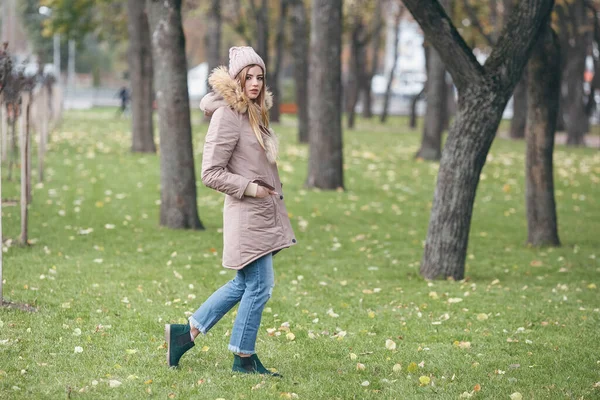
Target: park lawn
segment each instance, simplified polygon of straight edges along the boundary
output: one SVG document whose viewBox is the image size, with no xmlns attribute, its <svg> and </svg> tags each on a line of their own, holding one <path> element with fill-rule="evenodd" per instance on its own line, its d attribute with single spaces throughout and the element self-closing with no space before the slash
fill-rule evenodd
<svg viewBox="0 0 600 400">
<path fill-rule="evenodd" d="M 472 222 L 465 281 L 425 281 L 418 274 L 438 164 L 414 160 L 421 132 L 408 130 L 404 118 L 392 118 L 387 125 L 359 119 L 356 131 L 344 132 L 346 192 L 306 190 L 307 146 L 295 143 L 295 121 L 288 116 L 276 129 L 282 138 L 280 169 L 290 215 L 299 244 L 275 256 L 276 288 L 264 314 L 256 350 L 267 367 L 276 367 L 284 379 L 231 374 L 232 358 L 226 347 L 235 312 L 229 314 L 182 359 L 180 370 L 169 370 L 165 362 L 164 323 L 183 323 L 210 293 L 235 275 L 221 266 L 222 195 L 198 184 L 198 209 L 206 231 L 169 230 L 158 226 L 159 164 L 158 156 L 131 154 L 128 122 L 114 117 L 114 109 L 68 112 L 61 127 L 52 136 L 47 159 L 46 182 L 34 184 L 30 226 L 31 247 L 23 248 L 16 244 L 20 228 L 19 206 L 3 206 L 4 249 L 4 293 L 7 300 L 35 305 L 36 313 L 0 308 L 0 399 L 60 398 L 337 399 L 455 399 L 462 398 L 501 399 L 517 398 L 530 399 L 591 399 L 600 397 L 600 151 L 559 147 L 555 151 L 555 179 L 561 248 L 527 248 L 524 200 L 524 143 L 499 139 L 493 146 L 480 183 Z M 205 127 L 198 112 L 193 115 L 196 168 L 199 173 Z M 3 165 L 3 199 L 18 199 L 17 182 L 8 182 Z"/>
</svg>

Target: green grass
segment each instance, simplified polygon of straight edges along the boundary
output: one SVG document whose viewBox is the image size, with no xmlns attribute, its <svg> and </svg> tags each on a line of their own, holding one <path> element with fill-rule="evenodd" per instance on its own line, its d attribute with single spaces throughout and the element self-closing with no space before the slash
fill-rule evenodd
<svg viewBox="0 0 600 400">
<path fill-rule="evenodd" d="M 600 153 L 595 149 L 556 148 L 555 173 L 560 248 L 527 249 L 524 198 L 524 143 L 496 140 L 485 166 L 475 205 L 464 282 L 424 281 L 418 274 L 438 164 L 414 161 L 421 133 L 408 131 L 405 118 L 394 118 L 385 126 L 359 119 L 357 130 L 344 132 L 346 192 L 306 191 L 307 147 L 295 143 L 295 121 L 288 117 L 276 129 L 283 139 L 280 167 L 288 208 L 300 244 L 275 256 L 276 286 L 262 323 L 256 350 L 267 367 L 275 367 L 285 376 L 282 380 L 232 374 L 227 344 L 234 313 L 228 315 L 182 359 L 179 371 L 166 368 L 163 324 L 181 322 L 214 290 L 235 274 L 221 267 L 222 196 L 198 184 L 198 209 L 206 231 L 169 230 L 158 226 L 159 160 L 155 155 L 131 155 L 127 120 L 114 120 L 114 109 L 67 113 L 61 128 L 52 134 L 47 161 L 47 180 L 41 185 L 34 179 L 30 227 L 31 247 L 16 246 L 20 220 L 18 206 L 3 207 L 3 226 L 6 242 L 4 257 L 5 299 L 37 306 L 35 314 L 0 308 L 0 399 L 120 398 L 276 399 L 297 396 L 302 399 L 457 399 L 465 391 L 480 399 L 506 399 L 517 391 L 526 399 L 593 399 L 600 393 L 600 336 L 600 203 Z M 194 147 L 198 175 L 205 127 L 199 114 L 194 114 Z M 3 170 L 3 198 L 18 198 L 18 183 L 7 181 Z M 396 343 L 395 351 L 385 348 L 388 338 Z M 429 377 L 430 383 L 421 387 L 419 377 Z M 286 321 L 295 339 L 287 339 Z M 122 382 L 119 387 L 110 387 L 110 380 Z M 275 328 L 278 334 L 270 336 L 266 329 Z"/>
</svg>

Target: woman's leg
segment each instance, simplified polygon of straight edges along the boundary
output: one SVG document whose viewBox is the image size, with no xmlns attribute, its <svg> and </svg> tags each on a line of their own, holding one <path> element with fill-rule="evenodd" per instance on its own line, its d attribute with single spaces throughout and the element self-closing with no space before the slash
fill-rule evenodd
<svg viewBox="0 0 600 400">
<path fill-rule="evenodd" d="M 236 277 L 232 280 L 228 282 L 212 294 L 198 309 L 189 319 L 190 326 L 205 334 L 232 308 L 241 300 L 246 288 L 245 277 L 245 272 L 243 269 L 238 271 Z"/>
<path fill-rule="evenodd" d="M 243 294 L 233 328 L 229 346 L 228 347 L 230 351 L 240 354 L 254 354 L 255 350 L 255 344 L 261 320 L 262 313 L 265 305 L 271 296 L 274 280 L 272 254 L 268 254 L 246 266 L 242 271 L 245 271 L 245 290 Z"/>
</svg>

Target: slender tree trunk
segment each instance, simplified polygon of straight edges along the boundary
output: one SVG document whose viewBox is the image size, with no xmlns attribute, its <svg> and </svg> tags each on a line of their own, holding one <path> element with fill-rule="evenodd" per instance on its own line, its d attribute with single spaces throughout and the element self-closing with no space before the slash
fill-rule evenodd
<svg viewBox="0 0 600 400">
<path fill-rule="evenodd" d="M 276 59 L 274 67 L 271 74 L 270 86 L 273 96 L 273 105 L 270 111 L 270 121 L 275 122 L 280 122 L 280 107 L 281 101 L 280 78 L 280 74 L 282 66 L 284 54 L 285 28 L 285 22 L 287 17 L 288 5 L 288 0 L 280 0 L 280 13 L 276 36 Z"/>
<path fill-rule="evenodd" d="M 210 92 L 212 89 L 208 81 L 211 72 L 221 64 L 221 51 L 222 29 L 222 17 L 221 0 L 211 0 L 211 5 L 207 20 L 206 28 L 205 41 L 207 56 L 208 70 L 206 82 L 206 93 Z M 212 116 L 204 114 L 204 122 L 209 122 L 211 117 Z"/>
<path fill-rule="evenodd" d="M 400 7 L 395 16 L 394 25 L 395 29 L 394 36 L 394 44 L 393 61 L 392 66 L 389 72 L 387 83 L 386 91 L 384 97 L 384 101 L 382 111 L 380 118 L 380 123 L 385 123 L 389 112 L 390 99 L 392 95 L 392 86 L 398 61 L 399 53 L 400 27 L 401 18 L 404 11 L 404 7 L 400 5 Z"/>
<path fill-rule="evenodd" d="M 372 108 L 372 83 L 373 77 L 377 71 L 379 62 L 379 52 L 381 45 L 381 30 L 383 26 L 382 15 L 382 0 L 376 0 L 375 10 L 371 30 L 372 34 L 371 43 L 371 64 L 362 83 L 363 103 L 362 116 L 369 119 L 373 117 Z"/>
<path fill-rule="evenodd" d="M 5 105 L 3 102 L 0 102 L 0 129 L 2 130 L 1 137 L 2 142 L 1 161 L 4 162 L 7 160 L 8 154 L 8 126 L 7 115 Z"/>
<path fill-rule="evenodd" d="M 132 98 L 132 141 L 131 152 L 156 153 L 156 147 L 154 142 L 153 111 L 153 74 L 151 41 L 145 2 L 140 0 L 127 0 L 127 7 L 128 19 L 129 51 L 128 58 L 131 81 Z"/>
<path fill-rule="evenodd" d="M 148 0 L 147 7 L 149 14 L 157 95 L 160 137 L 161 189 L 160 224 L 172 228 L 203 229 L 197 213 L 196 186 L 187 81 L 187 65 L 185 53 L 185 38 L 183 33 L 181 17 L 181 0 Z"/>
<path fill-rule="evenodd" d="M 348 120 L 347 125 L 349 129 L 353 129 L 355 124 L 356 107 L 361 89 L 360 85 L 364 79 L 365 73 L 366 51 L 366 33 L 364 24 L 361 15 L 355 15 L 354 22 L 351 38 L 351 63 L 347 86 L 347 111 Z"/>
<path fill-rule="evenodd" d="M 521 139 L 525 138 L 525 129 L 527 121 L 527 112 L 528 108 L 527 97 L 528 86 L 527 71 L 524 71 L 523 75 L 517 85 L 513 94 L 513 114 L 510 127 L 510 137 L 514 139 Z"/>
<path fill-rule="evenodd" d="M 342 23 L 342 0 L 314 0 L 312 7 L 310 63 L 309 70 L 309 96 L 311 100 L 309 106 L 310 134 L 309 157 L 309 166 L 307 186 L 325 189 L 335 189 L 344 187 L 343 178 L 343 157 L 341 115 L 341 45 Z"/>
<path fill-rule="evenodd" d="M 560 244 L 558 233 L 553 178 L 553 151 L 560 92 L 560 54 L 558 46 L 558 39 L 548 24 L 540 37 L 529 62 L 529 72 L 530 76 L 528 96 L 531 100 L 529 104 L 527 131 L 526 173 L 526 201 L 528 232 L 527 243 L 536 246 L 556 246 Z"/>
<path fill-rule="evenodd" d="M 427 101 L 421 146 L 416 155 L 417 158 L 436 161 L 440 159 L 441 155 L 441 149 L 442 133 L 444 129 L 447 104 L 447 87 L 445 79 L 446 72 L 443 61 L 435 49 L 431 48 L 428 62 L 427 81 Z"/>
<path fill-rule="evenodd" d="M 31 103 L 31 93 L 28 96 L 28 101 L 24 117 L 25 119 L 25 129 L 22 130 L 21 135 L 21 197 L 20 201 L 21 213 L 21 226 L 20 241 L 21 245 L 28 245 L 28 204 L 30 203 L 29 188 L 30 181 L 29 176 L 29 164 L 28 160 L 30 140 L 29 135 L 29 122 Z"/>
<path fill-rule="evenodd" d="M 306 10 L 302 0 L 291 0 L 291 7 L 290 11 L 292 19 L 292 36 L 294 39 L 292 43 L 292 55 L 294 62 L 294 70 L 296 101 L 298 113 L 298 134 L 300 143 L 309 143 L 309 138 L 308 97 L 308 68 L 309 64 L 308 57 L 308 35 Z"/>
<path fill-rule="evenodd" d="M 12 104 L 13 115 L 10 126 L 11 131 L 10 140 L 10 151 L 7 179 L 12 182 L 12 178 L 13 168 L 17 161 L 18 154 L 17 143 L 17 137 L 16 130 L 17 118 L 16 104 Z"/>
<path fill-rule="evenodd" d="M 441 5 L 436 0 L 404 0 L 404 4 L 411 12 L 423 30 L 428 41 L 433 44 L 450 72 L 459 93 L 458 109 L 456 120 L 452 126 L 441 159 L 421 268 L 421 274 L 426 278 L 451 277 L 455 279 L 463 279 L 473 205 L 481 171 L 494 138 L 504 109 L 522 73 L 542 26 L 546 25 L 554 2 L 550 0 L 524 0 L 520 1 L 486 62 L 485 67 L 481 66 L 450 20 Z"/>
<path fill-rule="evenodd" d="M 584 144 L 584 136 L 586 132 L 586 122 L 587 116 L 585 112 L 583 81 L 583 76 L 585 68 L 585 54 L 582 49 L 579 55 L 567 61 L 566 76 L 566 82 L 568 90 L 567 96 L 565 121 L 567 133 L 567 145 L 579 146 Z"/>
<path fill-rule="evenodd" d="M 421 91 L 415 96 L 413 98 L 411 101 L 410 117 L 409 122 L 409 127 L 414 130 L 417 126 L 417 119 L 416 106 L 419 100 L 426 94 L 427 82 L 426 82 Z"/>
<path fill-rule="evenodd" d="M 39 134 L 38 157 L 38 181 L 43 183 L 44 179 L 44 162 L 45 156 L 48 137 L 48 122 L 49 118 L 48 97 L 48 92 L 44 84 L 41 91 L 41 97 L 39 101 L 40 116 L 41 122 L 41 128 Z"/>
<path fill-rule="evenodd" d="M 434 161 L 440 160 L 441 154 L 441 150 L 442 134 L 444 129 L 447 110 L 447 87 L 445 78 L 446 72 L 444 62 L 438 52 L 432 47 L 430 47 L 427 59 L 427 100 L 421 146 L 416 155 L 417 158 Z M 449 0 L 441 0 L 440 5 L 449 11 Z"/>
<path fill-rule="evenodd" d="M 221 64 L 221 45 L 222 25 L 221 2 L 220 0 L 211 0 L 211 5 L 206 26 L 206 47 L 207 51 L 208 73 L 209 74 L 217 67 Z M 207 92 L 211 90 L 208 80 L 208 75 L 207 78 Z"/>
</svg>

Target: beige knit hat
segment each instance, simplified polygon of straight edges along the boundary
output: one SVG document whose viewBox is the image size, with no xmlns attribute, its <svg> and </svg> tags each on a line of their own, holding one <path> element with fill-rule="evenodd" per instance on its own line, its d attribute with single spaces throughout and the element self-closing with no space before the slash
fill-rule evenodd
<svg viewBox="0 0 600 400">
<path fill-rule="evenodd" d="M 259 65 L 263 70 L 263 72 L 266 76 L 266 68 L 264 62 L 261 57 L 257 54 L 253 48 L 248 46 L 242 47 L 231 47 L 229 50 L 229 73 L 232 78 L 234 78 L 238 75 L 241 70 L 250 65 Z"/>
</svg>

